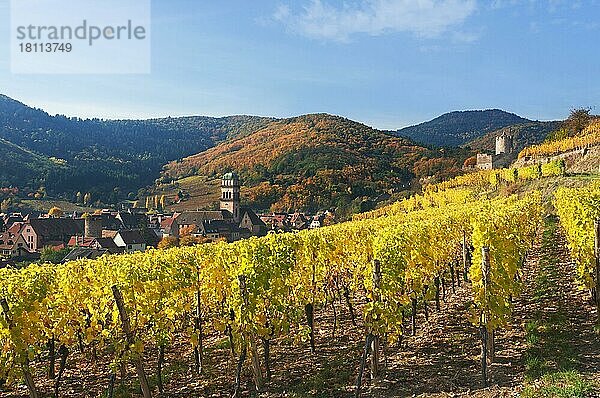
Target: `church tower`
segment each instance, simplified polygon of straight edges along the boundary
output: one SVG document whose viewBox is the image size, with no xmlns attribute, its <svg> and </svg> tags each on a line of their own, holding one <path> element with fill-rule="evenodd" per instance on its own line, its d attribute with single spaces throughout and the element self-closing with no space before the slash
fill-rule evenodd
<svg viewBox="0 0 600 398">
<path fill-rule="evenodd" d="M 239 178 L 236 173 L 227 173 L 222 178 L 220 206 L 220 210 L 227 210 L 233 214 L 233 218 L 236 223 L 240 223 L 240 185 Z"/>
</svg>

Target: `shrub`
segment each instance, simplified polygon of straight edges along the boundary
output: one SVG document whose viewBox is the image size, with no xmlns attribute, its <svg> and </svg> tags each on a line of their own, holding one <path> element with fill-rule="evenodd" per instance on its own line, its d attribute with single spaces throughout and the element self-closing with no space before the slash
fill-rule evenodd
<svg viewBox="0 0 600 398">
<path fill-rule="evenodd" d="M 564 159 L 557 159 L 542 165 L 541 170 L 543 176 L 560 176 L 565 175 L 566 171 L 566 167 Z"/>
<path fill-rule="evenodd" d="M 519 170 L 515 168 L 511 168 L 509 169 L 503 169 L 501 172 L 501 177 L 504 181 L 513 183 L 517 181 L 519 175 L 518 171 Z"/>
<path fill-rule="evenodd" d="M 542 176 L 542 172 L 541 165 L 539 164 L 529 166 L 518 169 L 518 179 L 523 180 L 534 180 L 538 179 Z"/>
</svg>

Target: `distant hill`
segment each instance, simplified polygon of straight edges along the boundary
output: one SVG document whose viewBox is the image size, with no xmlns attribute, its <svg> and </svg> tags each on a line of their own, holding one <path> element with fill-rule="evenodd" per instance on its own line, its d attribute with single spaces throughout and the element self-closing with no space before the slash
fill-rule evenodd
<svg viewBox="0 0 600 398">
<path fill-rule="evenodd" d="M 33 153 L 14 144 L 0 138 L 0 187 L 13 187 L 28 188 L 34 190 L 43 184 L 49 176 L 61 172 L 65 167 L 50 159 Z M 20 167 L 15 167 L 16 163 Z"/>
<path fill-rule="evenodd" d="M 461 146 L 475 139 L 502 128 L 517 124 L 529 123 L 530 121 L 517 115 L 496 109 L 491 110 L 459 111 L 448 113 L 438 117 L 430 121 L 413 126 L 401 129 L 396 132 L 397 135 L 411 139 L 416 142 L 427 146 L 438 147 L 444 147 Z"/>
<path fill-rule="evenodd" d="M 491 152 L 495 152 L 495 141 L 496 137 L 505 133 L 514 137 L 515 152 L 515 156 L 525 147 L 538 144 L 544 141 L 549 134 L 559 129 L 562 123 L 561 121 L 549 121 L 545 122 L 533 122 L 515 125 L 507 127 L 497 130 L 475 139 L 465 145 L 475 150 Z"/>
<path fill-rule="evenodd" d="M 168 163 L 162 179 L 168 182 L 195 175 L 216 178 L 225 171 L 233 170 L 238 172 L 248 189 L 245 196 L 257 207 L 274 204 L 274 209 L 295 209 L 314 210 L 332 207 L 343 208 L 352 211 L 360 210 L 366 200 L 408 188 L 414 176 L 413 171 L 416 163 L 428 156 L 437 156 L 406 139 L 393 136 L 345 118 L 324 114 L 314 114 L 276 121 L 246 137 L 220 144 L 208 150 L 176 162 Z"/>
<path fill-rule="evenodd" d="M 0 138 L 43 157 L 53 157 L 65 160 L 67 164 L 50 178 L 38 182 L 46 187 L 49 192 L 69 198 L 78 191 L 91 192 L 95 198 L 109 203 L 125 197 L 129 192 L 136 193 L 138 189 L 153 184 L 164 164 L 170 161 L 197 153 L 228 139 L 246 135 L 265 126 L 274 119 L 269 118 L 242 116 L 215 118 L 198 116 L 147 120 L 108 120 L 69 118 L 62 116 L 52 116 L 41 110 L 29 107 L 6 96 L 0 95 Z M 29 168 L 24 157 L 7 161 L 5 173 L 17 175 L 20 170 Z M 25 179 L 18 179 L 19 186 L 32 185 Z"/>
<path fill-rule="evenodd" d="M 239 172 L 245 185 L 244 196 L 249 203 L 258 208 L 317 210 L 332 207 L 348 213 L 365 210 L 375 203 L 412 188 L 414 182 L 450 177 L 460 172 L 461 163 L 472 154 L 465 148 L 429 149 L 414 143 L 414 139 L 433 145 L 458 145 L 489 132 L 527 120 L 499 110 L 454 112 L 427 123 L 390 134 L 344 118 L 325 114 L 306 115 L 288 119 L 242 116 L 217 118 L 197 116 L 143 120 L 118 120 L 84 119 L 53 116 L 0 94 L 0 153 L 1 157 L 0 186 L 15 186 L 29 193 L 42 188 L 53 198 L 73 200 L 77 192 L 92 192 L 92 201 L 107 204 L 164 191 L 174 200 L 184 190 L 203 198 L 198 202 L 179 203 L 180 208 L 191 208 L 213 202 L 218 175 L 230 169 Z"/>
</svg>

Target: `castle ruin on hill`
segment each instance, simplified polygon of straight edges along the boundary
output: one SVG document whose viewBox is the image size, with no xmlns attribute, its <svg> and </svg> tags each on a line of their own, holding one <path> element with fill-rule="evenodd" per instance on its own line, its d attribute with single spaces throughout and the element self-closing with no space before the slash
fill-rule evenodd
<svg viewBox="0 0 600 398">
<path fill-rule="evenodd" d="M 495 138 L 495 154 L 481 153 L 477 154 L 477 161 L 476 168 L 482 170 L 488 170 L 505 166 L 506 161 L 510 159 L 516 148 L 515 141 L 515 137 L 511 134 L 507 132 L 503 132 Z"/>
</svg>

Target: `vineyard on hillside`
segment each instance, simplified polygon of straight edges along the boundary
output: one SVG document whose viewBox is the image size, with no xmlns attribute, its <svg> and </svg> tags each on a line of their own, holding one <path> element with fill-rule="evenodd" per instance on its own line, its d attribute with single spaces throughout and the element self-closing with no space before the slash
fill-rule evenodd
<svg viewBox="0 0 600 398">
<path fill-rule="evenodd" d="M 31 398 L 49 394 L 38 386 L 53 383 L 53 395 L 58 397 L 68 381 L 62 379 L 70 360 L 87 360 L 93 368 L 99 361 L 106 364 L 106 384 L 99 392 L 108 397 L 119 396 L 117 380 L 126 381 L 126 365 L 134 365 L 139 392 L 145 397 L 165 394 L 165 356 L 185 345 L 193 350 L 188 365 L 196 376 L 203 374 L 216 344 L 227 346 L 235 366 L 218 372 L 228 372 L 231 383 L 221 397 L 266 391 L 280 362 L 271 360 L 272 347 L 284 343 L 299 350 L 308 346 L 307 360 L 319 354 L 318 350 L 328 346 L 320 326 L 316 320 L 333 307 L 333 336 L 339 323 L 335 302 L 343 305 L 359 335 L 362 352 L 342 367 L 355 376 L 354 388 L 344 396 L 361 396 L 361 389 L 375 385 L 388 361 L 386 350 L 416 331 L 420 312 L 428 319 L 433 304 L 439 313 L 441 300 L 446 300 L 446 283 L 467 281 L 468 297 L 460 315 L 479 331 L 481 386 L 490 380 L 489 367 L 496 359 L 496 336 L 511 324 L 515 298 L 523 291 L 523 267 L 534 244 L 547 210 L 539 192 L 504 197 L 490 194 L 500 185 L 564 175 L 564 163 L 557 161 L 541 166 L 477 172 L 426 188 L 423 194 L 355 217 L 353 221 L 298 233 L 275 233 L 229 244 L 225 242 L 76 261 L 61 265 L 32 265 L 24 269 L 0 269 L 0 385 L 7 390 L 24 383 Z M 595 220 L 600 218 L 600 185 L 594 183 L 586 188 L 557 190 L 553 201 L 578 268 L 578 281 L 599 302 L 596 286 L 600 276 L 595 249 Z M 157 365 L 152 375 L 146 362 L 151 356 Z"/>
<path fill-rule="evenodd" d="M 600 145 L 600 121 L 594 121 L 578 136 L 570 137 L 559 140 L 546 142 L 539 145 L 536 145 L 526 148 L 519 153 L 519 159 L 528 157 L 535 158 L 548 157 L 571 151 L 584 149 L 599 145 Z"/>
<path fill-rule="evenodd" d="M 554 204 L 566 234 L 572 258 L 576 261 L 578 268 L 578 281 L 582 287 L 590 291 L 600 310 L 600 296 L 597 291 L 597 284 L 600 280 L 600 264 L 598 260 L 598 249 L 600 233 L 600 184 L 596 183 L 586 188 L 574 189 L 561 188 L 556 192 Z"/>
<path fill-rule="evenodd" d="M 462 259 L 471 244 L 474 261 L 468 276 L 472 283 L 474 302 L 465 315 L 492 336 L 495 329 L 504 326 L 510 316 L 510 298 L 519 292 L 518 272 L 541 219 L 540 197 L 534 194 L 522 199 L 514 197 L 492 200 L 467 198 L 465 192 L 448 192 L 438 206 L 416 206 L 414 210 L 363 221 L 356 221 L 298 234 L 276 234 L 229 244 L 224 243 L 78 261 L 59 266 L 44 265 L 18 270 L 2 270 L 0 290 L 4 318 L 0 335 L 2 347 L 2 378 L 9 383 L 24 378 L 31 396 L 39 396 L 29 364 L 52 347 L 65 358 L 58 373 L 57 387 L 69 353 L 79 349 L 93 350 L 94 355 L 111 356 L 114 370 L 123 362 L 134 361 L 143 395 L 152 396 L 143 365 L 148 347 L 159 347 L 159 355 L 183 335 L 196 351 L 196 371 L 202 371 L 203 335 L 218 332 L 229 338 L 232 351 L 239 359 L 234 392 L 240 389 L 242 369 L 247 363 L 253 371 L 255 389 L 262 389 L 271 372 L 268 351 L 269 341 L 285 338 L 314 345 L 314 314 L 328 301 L 344 295 L 351 309 L 353 301 L 361 303 L 366 347 L 372 347 L 371 375 L 377 377 L 379 342 L 394 343 L 404 332 L 403 315 L 414 314 L 428 300 L 439 300 L 440 277 L 445 274 L 463 275 Z M 263 361 L 258 352 L 258 343 L 263 342 Z"/>
</svg>

